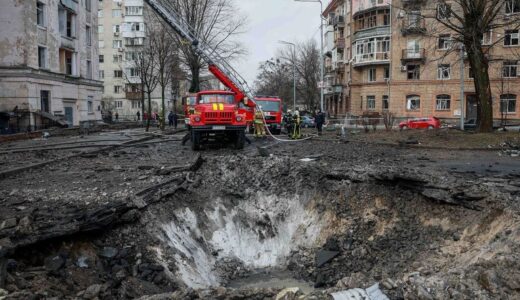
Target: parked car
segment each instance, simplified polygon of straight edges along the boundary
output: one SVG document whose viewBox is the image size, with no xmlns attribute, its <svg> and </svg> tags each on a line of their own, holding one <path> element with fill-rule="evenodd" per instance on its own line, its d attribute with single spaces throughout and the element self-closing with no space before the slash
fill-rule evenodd
<svg viewBox="0 0 520 300">
<path fill-rule="evenodd" d="M 314 128 L 316 126 L 315 123 L 315 119 L 311 117 L 307 116 L 303 116 L 301 119 L 301 127 L 306 128 Z"/>
<path fill-rule="evenodd" d="M 441 127 L 441 123 L 439 119 L 435 117 L 431 117 L 427 118 L 417 118 L 404 121 L 399 124 L 399 128 L 402 130 L 411 129 L 436 129 Z"/>
</svg>

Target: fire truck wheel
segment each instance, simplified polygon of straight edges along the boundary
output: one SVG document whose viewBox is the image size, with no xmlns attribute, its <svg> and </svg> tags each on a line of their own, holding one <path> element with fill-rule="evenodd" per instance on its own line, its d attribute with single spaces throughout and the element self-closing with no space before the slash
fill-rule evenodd
<svg viewBox="0 0 520 300">
<path fill-rule="evenodd" d="M 235 141 L 235 148 L 238 149 L 242 149 L 244 148 L 245 140 L 245 132 L 243 131 L 237 131 Z"/>
<path fill-rule="evenodd" d="M 191 138 L 192 146 L 192 150 L 196 151 L 200 150 L 200 142 L 201 136 L 200 138 L 200 133 L 193 131 L 192 132 Z"/>
</svg>

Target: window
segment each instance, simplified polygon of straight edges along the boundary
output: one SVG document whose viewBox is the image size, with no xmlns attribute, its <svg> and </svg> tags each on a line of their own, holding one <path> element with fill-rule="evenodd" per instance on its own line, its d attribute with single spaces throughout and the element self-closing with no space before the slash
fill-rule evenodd
<svg viewBox="0 0 520 300">
<path fill-rule="evenodd" d="M 375 110 L 376 106 L 376 103 L 375 96 L 367 96 L 367 109 L 370 110 Z"/>
<path fill-rule="evenodd" d="M 90 26 L 86 26 L 86 44 L 87 46 L 91 46 L 92 44 L 92 31 Z"/>
<path fill-rule="evenodd" d="M 101 8 L 99 11 L 98 9 L 98 18 L 102 18 L 104 16 L 104 12 Z"/>
<path fill-rule="evenodd" d="M 420 65 L 418 64 L 409 64 L 406 66 L 407 74 L 407 79 L 410 80 L 419 80 L 420 78 Z"/>
<path fill-rule="evenodd" d="M 139 101 L 132 101 L 132 109 L 141 108 L 141 102 Z"/>
<path fill-rule="evenodd" d="M 518 76 L 518 62 L 516 61 L 507 61 L 503 63 L 502 76 L 505 78 L 513 78 Z"/>
<path fill-rule="evenodd" d="M 70 38 L 74 38 L 76 35 L 76 15 L 70 11 L 62 7 L 59 7 L 58 12 L 59 29 L 62 36 L 64 36 Z"/>
<path fill-rule="evenodd" d="M 520 0 L 506 0 L 505 3 L 505 13 L 508 14 L 516 13 L 520 13 Z"/>
<path fill-rule="evenodd" d="M 100 34 L 104 33 L 104 26 L 102 25 L 98 25 L 98 33 Z"/>
<path fill-rule="evenodd" d="M 443 50 L 448 50 L 451 48 L 452 44 L 452 40 L 450 35 L 448 34 L 446 35 L 441 35 L 439 36 L 438 45 L 438 49 Z"/>
<path fill-rule="evenodd" d="M 128 51 L 126 52 L 125 53 L 125 59 L 128 61 L 136 61 L 138 56 L 137 57 L 138 52 Z"/>
<path fill-rule="evenodd" d="M 440 3 L 437 7 L 437 19 L 446 19 L 450 18 L 451 14 L 451 6 L 448 4 L 444 3 Z"/>
<path fill-rule="evenodd" d="M 131 31 L 135 32 L 136 31 L 144 31 L 144 24 L 142 23 L 131 23 Z"/>
<path fill-rule="evenodd" d="M 93 98 L 92 96 L 88 96 L 87 99 L 87 109 L 88 113 L 93 113 Z"/>
<path fill-rule="evenodd" d="M 390 80 L 390 68 L 388 67 L 384 67 L 384 79 L 388 80 L 389 78 Z"/>
<path fill-rule="evenodd" d="M 372 68 L 368 69 L 368 82 L 375 82 L 376 80 L 376 68 Z"/>
<path fill-rule="evenodd" d="M 450 78 L 451 70 L 451 68 L 449 64 L 442 64 L 438 66 L 438 79 L 443 80 L 451 79 Z"/>
<path fill-rule="evenodd" d="M 112 12 L 112 17 L 120 17 L 121 15 L 121 10 L 119 9 L 113 9 Z"/>
<path fill-rule="evenodd" d="M 90 60 L 87 60 L 86 62 L 87 68 L 86 73 L 87 71 L 86 78 L 88 79 L 92 79 L 92 64 Z"/>
<path fill-rule="evenodd" d="M 122 48 L 122 40 L 113 40 L 113 47 L 114 49 L 121 48 Z"/>
<path fill-rule="evenodd" d="M 104 41 L 99 41 L 98 44 L 99 48 L 104 48 L 105 46 Z"/>
<path fill-rule="evenodd" d="M 122 55 L 113 55 L 113 62 L 115 63 L 122 62 Z"/>
<path fill-rule="evenodd" d="M 474 78 L 474 73 L 472 68 L 470 66 L 469 69 L 469 78 L 472 79 Z"/>
<path fill-rule="evenodd" d="M 120 25 L 113 25 L 113 33 L 119 33 L 120 31 Z"/>
<path fill-rule="evenodd" d="M 39 46 L 38 49 L 38 60 L 39 68 L 43 69 L 47 68 L 47 48 Z"/>
<path fill-rule="evenodd" d="M 140 73 L 138 68 L 130 68 L 126 70 L 126 72 L 128 75 L 128 76 L 132 77 L 136 77 L 140 76 Z"/>
<path fill-rule="evenodd" d="M 85 0 L 85 5 L 86 11 L 90 12 L 91 10 L 91 0 Z"/>
<path fill-rule="evenodd" d="M 105 75 L 104 77 L 104 70 L 99 70 L 99 77 L 100 79 L 104 79 Z"/>
<path fill-rule="evenodd" d="M 122 70 L 114 70 L 114 77 L 117 78 L 121 78 L 123 77 L 123 73 Z"/>
<path fill-rule="evenodd" d="M 514 46 L 519 45 L 519 30 L 507 30 L 505 31 L 504 44 L 506 46 Z"/>
<path fill-rule="evenodd" d="M 389 26 L 390 24 L 390 14 L 388 10 L 386 11 L 385 12 L 383 18 L 383 25 L 385 26 Z"/>
<path fill-rule="evenodd" d="M 123 101 L 115 101 L 115 107 L 118 108 L 122 108 L 123 106 Z"/>
<path fill-rule="evenodd" d="M 144 38 L 125 38 L 125 45 L 130 46 L 143 45 L 144 41 Z"/>
<path fill-rule="evenodd" d="M 411 96 L 407 96 L 407 104 L 406 109 L 412 111 L 416 111 L 420 110 L 420 97 L 417 95 L 409 95 Z"/>
<path fill-rule="evenodd" d="M 59 52 L 60 72 L 65 74 L 68 75 L 75 76 L 79 73 L 77 73 L 76 62 L 76 53 L 72 52 L 65 49 L 60 49 Z"/>
<path fill-rule="evenodd" d="M 506 94 L 500 96 L 500 107 L 501 113 L 515 113 L 516 111 L 516 95 L 512 94 Z"/>
<path fill-rule="evenodd" d="M 36 5 L 37 9 L 37 25 L 40 26 L 44 27 L 45 25 L 45 6 L 43 3 L 39 2 L 38 1 Z"/>
<path fill-rule="evenodd" d="M 42 90 L 41 89 L 40 93 L 41 111 L 49 113 L 50 111 L 50 91 Z"/>
<path fill-rule="evenodd" d="M 99 63 L 104 63 L 104 55 L 99 55 Z"/>
<path fill-rule="evenodd" d="M 383 95 L 382 100 L 382 109 L 384 110 L 388 110 L 389 108 L 389 99 L 388 95 Z"/>
<path fill-rule="evenodd" d="M 482 43 L 482 45 L 491 45 L 493 43 L 492 34 L 493 32 L 490 30 L 483 34 Z"/>
<path fill-rule="evenodd" d="M 449 95 L 445 95 L 445 94 L 443 95 L 438 95 L 436 98 L 436 110 L 450 110 L 451 106 L 451 96 Z"/>
<path fill-rule="evenodd" d="M 122 91 L 122 86 L 120 86 L 116 85 L 115 87 L 114 85 L 114 93 L 117 94 L 121 93 Z"/>
<path fill-rule="evenodd" d="M 125 14 L 130 16 L 141 15 L 143 14 L 143 7 L 141 6 L 129 6 L 125 7 Z"/>
</svg>

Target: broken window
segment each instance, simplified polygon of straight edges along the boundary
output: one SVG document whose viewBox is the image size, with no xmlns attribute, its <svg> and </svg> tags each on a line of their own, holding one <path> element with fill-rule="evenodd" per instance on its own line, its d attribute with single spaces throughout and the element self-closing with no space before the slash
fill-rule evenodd
<svg viewBox="0 0 520 300">
<path fill-rule="evenodd" d="M 407 102 L 406 106 L 407 110 L 415 111 L 416 110 L 420 110 L 420 97 L 417 95 L 409 95 L 411 96 L 407 96 Z"/>
<path fill-rule="evenodd" d="M 450 110 L 451 104 L 451 97 L 452 96 L 443 94 L 444 95 L 438 95 L 436 98 L 436 110 Z"/>
<path fill-rule="evenodd" d="M 450 35 L 448 34 L 444 34 L 446 35 L 441 35 L 439 36 L 438 45 L 438 49 L 443 50 L 448 50 L 451 48 L 452 44 L 452 40 Z"/>
<path fill-rule="evenodd" d="M 73 76 L 77 75 L 76 60 L 76 53 L 73 52 L 65 49 L 61 49 L 59 50 L 60 72 L 62 73 Z"/>
<path fill-rule="evenodd" d="M 517 74 L 518 68 L 518 62 L 516 61 L 507 61 L 503 63 L 502 76 L 505 78 L 513 78 L 518 76 L 518 72 Z"/>
<path fill-rule="evenodd" d="M 39 46 L 38 49 L 38 60 L 39 68 L 45 69 L 46 67 L 47 69 L 47 48 Z"/>
<path fill-rule="evenodd" d="M 50 91 L 42 90 L 40 92 L 41 112 L 50 112 Z"/>
<path fill-rule="evenodd" d="M 406 66 L 407 74 L 407 79 L 410 80 L 419 80 L 420 78 L 420 65 L 418 64 L 409 64 Z"/>
<path fill-rule="evenodd" d="M 440 3 L 437 7 L 437 19 L 447 19 L 451 17 L 451 5 L 444 3 Z"/>
<path fill-rule="evenodd" d="M 42 3 L 38 1 L 36 7 L 37 5 L 37 25 L 44 27 L 45 25 L 45 5 Z"/>
<path fill-rule="evenodd" d="M 505 31 L 504 44 L 506 46 L 514 46 L 519 45 L 519 30 L 507 30 Z"/>
<path fill-rule="evenodd" d="M 451 68 L 449 64 L 442 64 L 438 66 L 438 79 L 443 80 L 451 79 L 450 78 L 451 72 Z"/>
<path fill-rule="evenodd" d="M 515 113 L 516 111 L 516 95 L 512 94 L 505 94 L 500 96 L 500 101 L 501 99 L 500 105 L 500 109 L 502 113 Z"/>
<path fill-rule="evenodd" d="M 520 13 L 520 0 L 506 0 L 505 3 L 505 13 L 508 14 L 516 13 Z"/>
<path fill-rule="evenodd" d="M 389 99 L 388 95 L 383 95 L 382 98 L 382 109 L 384 110 L 388 110 L 389 108 Z"/>
<path fill-rule="evenodd" d="M 61 35 L 70 38 L 74 38 L 76 35 L 76 14 L 63 7 L 60 6 L 58 11 L 59 27 Z"/>
</svg>

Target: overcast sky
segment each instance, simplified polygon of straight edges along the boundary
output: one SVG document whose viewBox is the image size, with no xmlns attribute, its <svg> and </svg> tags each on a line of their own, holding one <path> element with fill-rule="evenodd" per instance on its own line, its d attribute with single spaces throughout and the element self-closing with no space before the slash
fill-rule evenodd
<svg viewBox="0 0 520 300">
<path fill-rule="evenodd" d="M 293 0 L 236 0 L 235 2 L 240 8 L 243 15 L 247 16 L 248 20 L 248 29 L 246 33 L 242 35 L 242 40 L 248 51 L 248 56 L 238 64 L 234 64 L 252 88 L 257 74 L 259 63 L 268 59 L 274 57 L 277 49 L 282 46 L 278 40 L 284 40 L 290 42 L 296 42 L 303 41 L 311 37 L 319 41 L 320 7 L 319 3 L 312 3 L 296 2 Z M 324 5 L 328 4 L 328 0 L 324 0 Z"/>
</svg>

